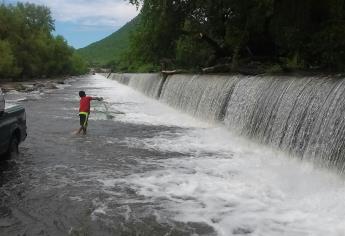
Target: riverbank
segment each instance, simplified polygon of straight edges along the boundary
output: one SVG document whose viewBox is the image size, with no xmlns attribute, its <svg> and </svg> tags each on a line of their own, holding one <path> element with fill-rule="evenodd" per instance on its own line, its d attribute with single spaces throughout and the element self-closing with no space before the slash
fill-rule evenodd
<svg viewBox="0 0 345 236">
<path fill-rule="evenodd" d="M 0 81 L 0 87 L 5 93 L 10 91 L 27 92 L 39 91 L 45 89 L 58 89 L 59 85 L 63 85 L 66 84 L 66 80 L 70 78 L 71 77 L 56 77 L 58 78 L 42 79 L 31 80 L 21 81 Z"/>
</svg>

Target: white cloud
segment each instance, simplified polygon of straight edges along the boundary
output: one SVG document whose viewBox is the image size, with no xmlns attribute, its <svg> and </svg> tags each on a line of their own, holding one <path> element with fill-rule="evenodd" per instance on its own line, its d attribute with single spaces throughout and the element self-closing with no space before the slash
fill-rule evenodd
<svg viewBox="0 0 345 236">
<path fill-rule="evenodd" d="M 70 22 L 86 26 L 112 27 L 118 27 L 123 25 L 130 20 L 135 17 L 138 13 L 135 6 L 128 3 L 128 1 L 122 0 L 53 0 L 29 0 L 29 2 L 47 6 L 51 9 L 53 16 L 57 21 L 66 22 Z"/>
</svg>

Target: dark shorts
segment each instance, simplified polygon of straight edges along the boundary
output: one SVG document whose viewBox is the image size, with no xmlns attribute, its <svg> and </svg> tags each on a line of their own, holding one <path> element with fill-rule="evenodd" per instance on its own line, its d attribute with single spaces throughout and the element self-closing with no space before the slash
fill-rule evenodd
<svg viewBox="0 0 345 236">
<path fill-rule="evenodd" d="M 88 121 L 88 119 L 89 115 L 87 114 L 79 114 L 80 118 L 80 126 L 85 127 L 87 127 Z"/>
</svg>

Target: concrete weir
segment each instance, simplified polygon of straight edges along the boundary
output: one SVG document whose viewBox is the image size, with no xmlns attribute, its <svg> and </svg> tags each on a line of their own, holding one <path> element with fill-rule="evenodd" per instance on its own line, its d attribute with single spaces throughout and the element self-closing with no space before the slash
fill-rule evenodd
<svg viewBox="0 0 345 236">
<path fill-rule="evenodd" d="M 276 77 L 270 76 L 208 75 L 172 75 L 165 78 L 159 74 L 110 74 L 108 77 L 142 92 L 148 96 L 159 100 L 173 107 L 203 120 L 222 123 L 229 129 L 259 142 L 282 150 L 294 156 L 320 163 L 327 167 L 334 168 L 343 173 L 345 165 L 345 80 L 326 77 L 294 77 L 282 76 Z"/>
</svg>

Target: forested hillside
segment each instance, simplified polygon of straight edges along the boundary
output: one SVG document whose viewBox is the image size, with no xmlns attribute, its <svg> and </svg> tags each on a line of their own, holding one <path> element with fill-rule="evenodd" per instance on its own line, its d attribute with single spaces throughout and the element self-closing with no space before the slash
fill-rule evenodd
<svg viewBox="0 0 345 236">
<path fill-rule="evenodd" d="M 84 73 L 88 70 L 82 58 L 75 54 L 75 50 L 69 46 L 62 36 L 53 36 L 52 33 L 54 29 L 54 21 L 51 15 L 50 9 L 46 7 L 27 3 L 18 3 L 15 5 L 10 5 L 0 4 L 0 79 L 17 79 L 38 78 L 62 75 L 75 75 Z"/>
<path fill-rule="evenodd" d="M 116 32 L 107 37 L 84 48 L 77 50 L 78 54 L 88 61 L 91 65 L 98 66 L 103 66 L 111 64 L 111 65 L 115 64 L 121 60 L 121 56 L 125 53 L 129 46 L 129 40 L 131 32 L 135 31 L 138 21 L 137 17 L 132 20 Z"/>
<path fill-rule="evenodd" d="M 345 71 L 345 0 L 339 0 L 307 0 L 303 1 L 297 0 L 217 0 L 190 0 L 182 1 L 164 0 L 129 0 L 134 4 L 141 5 L 141 18 L 139 26 L 131 40 L 130 49 L 124 57 L 122 69 L 132 71 L 157 69 L 159 65 L 169 68 L 182 68 L 199 70 L 200 68 L 221 65 L 223 70 L 238 71 L 244 66 L 262 67 L 269 71 L 284 71 L 297 69 L 308 70 L 339 71 Z"/>
</svg>

